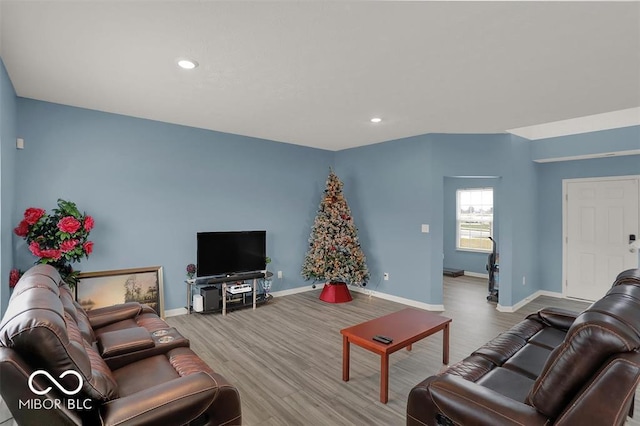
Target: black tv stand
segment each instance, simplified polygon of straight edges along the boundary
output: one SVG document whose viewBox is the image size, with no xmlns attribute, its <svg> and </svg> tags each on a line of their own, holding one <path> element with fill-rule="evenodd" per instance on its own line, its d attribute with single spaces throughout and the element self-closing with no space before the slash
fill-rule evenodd
<svg viewBox="0 0 640 426">
<path fill-rule="evenodd" d="M 264 271 L 257 271 L 255 272 L 246 272 L 234 274 L 228 274 L 221 276 L 208 277 L 206 283 L 207 284 L 215 284 L 228 282 L 243 281 L 253 279 L 262 278 L 266 277 Z"/>
<path fill-rule="evenodd" d="M 228 274 L 216 276 L 200 277 L 186 281 L 187 287 L 187 309 L 189 314 L 195 312 L 192 305 L 193 289 L 208 286 L 214 286 L 218 288 L 220 292 L 221 305 L 211 309 L 204 310 L 198 313 L 212 313 L 221 312 L 223 316 L 231 309 L 252 306 L 255 310 L 258 304 L 266 303 L 272 296 L 265 294 L 258 295 L 257 280 L 260 278 L 270 278 L 273 274 L 267 271 L 253 271 L 234 274 Z M 227 290 L 229 283 L 249 281 L 252 280 L 252 292 L 233 294 Z"/>
</svg>

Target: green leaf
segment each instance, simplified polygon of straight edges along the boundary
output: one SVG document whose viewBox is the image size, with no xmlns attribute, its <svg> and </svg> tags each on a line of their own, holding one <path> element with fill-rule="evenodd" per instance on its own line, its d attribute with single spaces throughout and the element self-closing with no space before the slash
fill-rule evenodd
<svg viewBox="0 0 640 426">
<path fill-rule="evenodd" d="M 80 218 L 80 213 L 75 204 L 75 203 L 67 201 L 60 199 L 58 199 L 58 205 L 62 211 L 76 218 Z"/>
</svg>

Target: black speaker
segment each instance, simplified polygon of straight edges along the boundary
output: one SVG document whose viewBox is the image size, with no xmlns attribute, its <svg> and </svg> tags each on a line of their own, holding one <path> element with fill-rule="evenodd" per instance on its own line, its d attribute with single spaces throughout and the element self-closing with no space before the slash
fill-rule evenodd
<svg viewBox="0 0 640 426">
<path fill-rule="evenodd" d="M 221 308 L 221 286 L 212 285 L 214 286 L 203 287 L 200 289 L 200 293 L 203 298 L 203 307 L 204 311 L 215 310 Z"/>
</svg>

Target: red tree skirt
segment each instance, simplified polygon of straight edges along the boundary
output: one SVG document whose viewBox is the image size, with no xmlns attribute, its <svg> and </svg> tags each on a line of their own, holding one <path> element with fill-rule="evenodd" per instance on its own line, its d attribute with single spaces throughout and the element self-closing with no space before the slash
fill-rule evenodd
<svg viewBox="0 0 640 426">
<path fill-rule="evenodd" d="M 319 297 L 323 301 L 329 303 L 342 303 L 351 301 L 352 299 L 351 295 L 347 286 L 345 283 L 326 283 Z"/>
</svg>

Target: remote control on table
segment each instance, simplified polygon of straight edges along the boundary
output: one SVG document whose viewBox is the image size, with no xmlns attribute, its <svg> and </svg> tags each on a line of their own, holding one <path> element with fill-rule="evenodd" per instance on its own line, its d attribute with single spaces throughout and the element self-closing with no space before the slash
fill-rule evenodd
<svg viewBox="0 0 640 426">
<path fill-rule="evenodd" d="M 377 335 L 373 337 L 373 340 L 377 341 L 384 344 L 389 344 L 393 342 L 394 341 L 390 338 L 385 336 L 379 335 Z"/>
</svg>

